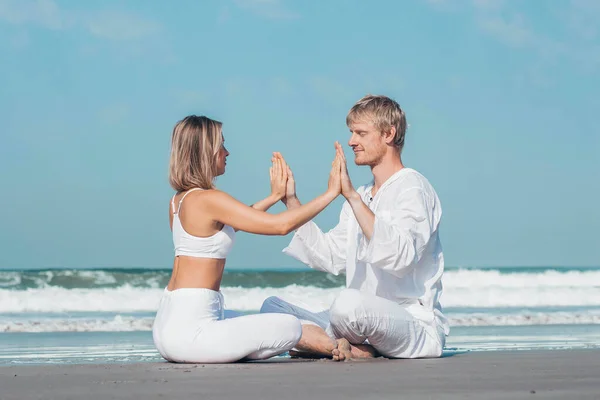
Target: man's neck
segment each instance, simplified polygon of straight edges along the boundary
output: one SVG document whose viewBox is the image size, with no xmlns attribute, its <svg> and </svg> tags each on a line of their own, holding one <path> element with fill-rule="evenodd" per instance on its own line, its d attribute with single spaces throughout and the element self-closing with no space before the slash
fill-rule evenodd
<svg viewBox="0 0 600 400">
<path fill-rule="evenodd" d="M 404 168 L 404 166 L 399 155 L 396 153 L 390 152 L 383 157 L 380 163 L 371 167 L 371 169 L 374 179 L 374 185 L 372 191 L 373 196 L 385 182 L 393 175 L 397 172 Z"/>
</svg>

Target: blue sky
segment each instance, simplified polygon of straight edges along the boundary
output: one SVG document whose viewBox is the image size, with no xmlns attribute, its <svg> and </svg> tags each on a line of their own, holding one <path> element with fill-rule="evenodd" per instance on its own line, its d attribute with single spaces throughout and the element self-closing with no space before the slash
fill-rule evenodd
<svg viewBox="0 0 600 400">
<path fill-rule="evenodd" d="M 393 96 L 406 111 L 409 127 L 403 161 L 425 174 L 437 189 L 444 211 L 441 232 L 447 266 L 599 266 L 600 129 L 596 118 L 600 107 L 600 2 L 589 0 L 539 2 L 487 0 L 323 1 L 243 0 L 158 2 L 116 1 L 0 0 L 0 168 L 3 172 L 0 211 L 0 268 L 87 267 L 171 267 L 172 247 L 167 215 L 171 190 L 166 180 L 171 129 L 177 120 L 190 113 L 204 114 L 222 121 L 230 153 L 227 174 L 218 180 L 219 187 L 249 204 L 269 194 L 268 171 L 271 151 L 281 151 L 295 170 L 300 198 L 306 201 L 325 190 L 335 139 L 347 144 L 346 113 L 356 100 L 369 92 Z M 235 268 L 300 267 L 299 263 L 280 253 L 291 237 L 260 237 L 241 233 L 227 264 Z M 341 198 L 316 218 L 325 230 L 336 224 Z M 349 165 L 356 185 L 369 180 L 369 170 Z"/>
</svg>

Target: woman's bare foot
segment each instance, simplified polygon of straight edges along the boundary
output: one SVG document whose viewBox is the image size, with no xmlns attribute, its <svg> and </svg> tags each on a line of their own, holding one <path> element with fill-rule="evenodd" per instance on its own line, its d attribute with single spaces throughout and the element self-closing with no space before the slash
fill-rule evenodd
<svg viewBox="0 0 600 400">
<path fill-rule="evenodd" d="M 296 345 L 295 350 L 289 353 L 291 357 L 308 358 L 331 358 L 333 349 L 338 345 L 332 338 L 331 339 L 321 327 L 307 324 L 302 326 L 302 335 L 300 340 Z"/>
<path fill-rule="evenodd" d="M 336 361 L 343 361 L 351 359 L 360 359 L 373 358 L 378 356 L 377 352 L 372 346 L 368 345 L 353 345 L 349 343 L 347 339 L 342 338 L 337 340 L 337 348 L 332 350 L 333 360 Z"/>
</svg>

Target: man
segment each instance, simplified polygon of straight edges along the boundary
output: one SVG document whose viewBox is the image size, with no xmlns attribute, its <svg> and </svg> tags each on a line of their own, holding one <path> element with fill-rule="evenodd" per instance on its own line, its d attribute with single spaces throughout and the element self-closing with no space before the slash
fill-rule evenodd
<svg viewBox="0 0 600 400">
<path fill-rule="evenodd" d="M 292 303 L 277 297 L 269 297 L 263 304 L 260 312 L 281 312 L 295 315 L 303 322 L 303 334 L 294 354 L 309 357 L 330 357 L 336 360 L 382 356 L 393 358 L 440 357 L 450 328 L 438 301 L 442 292 L 443 254 L 438 232 L 442 211 L 437 194 L 425 177 L 402 164 L 401 154 L 405 138 L 406 118 L 398 103 L 388 97 L 368 95 L 357 102 L 348 113 L 346 121 L 351 133 L 348 144 L 354 150 L 354 163 L 371 167 L 373 181 L 355 190 L 347 173 L 345 157 L 342 170 L 342 194 L 346 200 L 342 208 L 338 225 L 325 234 L 312 221 L 299 228 L 284 252 L 315 269 L 336 275 L 346 272 L 346 287 L 335 299 L 328 310 L 309 310 L 298 302 Z M 292 175 L 284 203 L 289 209 L 301 205 L 296 196 Z M 343 148 L 336 142 L 337 150 L 343 158 Z"/>
</svg>

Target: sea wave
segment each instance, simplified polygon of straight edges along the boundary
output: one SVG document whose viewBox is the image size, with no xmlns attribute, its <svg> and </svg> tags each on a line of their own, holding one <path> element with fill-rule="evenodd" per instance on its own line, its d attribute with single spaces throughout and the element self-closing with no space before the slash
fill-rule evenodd
<svg viewBox="0 0 600 400">
<path fill-rule="evenodd" d="M 0 289 L 0 313 L 17 313 L 40 312 L 50 313 L 71 312 L 120 312 L 153 311 L 157 309 L 163 289 L 139 288 L 128 285 L 116 288 L 88 289 L 68 289 L 57 287 L 38 288 L 17 291 L 13 290 Z M 589 282 L 587 286 L 572 286 L 566 285 L 545 286 L 487 285 L 481 284 L 469 286 L 458 280 L 454 286 L 450 283 L 446 285 L 441 300 L 443 307 L 468 307 L 475 308 L 510 307 L 595 306 L 600 306 L 600 289 L 592 285 L 596 282 Z M 300 299 L 312 308 L 327 307 L 342 288 L 321 288 L 310 286 L 290 285 L 282 288 L 272 287 L 263 288 L 223 287 L 221 291 L 225 297 L 226 307 L 233 310 L 252 311 L 260 309 L 262 303 L 268 296 L 277 296 L 289 299 Z"/>
<path fill-rule="evenodd" d="M 145 331 L 151 331 L 153 322 L 153 317 L 141 317 L 121 315 L 117 315 L 111 318 L 88 318 L 84 317 L 74 318 L 40 318 L 20 320 L 0 320 L 0 332 L 112 332 Z M 600 309 L 580 312 L 530 312 L 519 314 L 487 314 L 483 313 L 471 314 L 449 314 L 448 317 L 451 327 L 512 326 L 541 325 L 567 325 L 600 324 Z"/>
<path fill-rule="evenodd" d="M 0 289 L 13 290 L 41 289 L 46 288 L 83 289 L 95 289 L 118 288 L 126 285 L 137 288 L 159 289 L 165 287 L 170 277 L 171 270 L 131 269 L 108 269 L 92 270 L 58 269 L 56 270 L 42 270 L 0 271 Z M 522 268 L 472 269 L 450 268 L 444 273 L 443 284 L 449 288 L 512 288 L 517 289 L 570 287 L 575 288 L 600 287 L 600 269 L 550 269 Z M 222 285 L 226 287 L 259 288 L 283 288 L 292 285 L 307 286 L 319 288 L 336 288 L 345 285 L 345 276 L 335 276 L 314 270 L 294 271 L 233 271 L 224 273 Z"/>
<path fill-rule="evenodd" d="M 118 288 L 90 289 L 66 289 L 58 287 L 51 287 L 39 289 L 29 289 L 20 291 L 6 290 L 0 290 L 0 313 L 25 313 L 38 312 L 49 313 L 72 312 L 125 312 L 156 311 L 164 289 L 138 288 L 126 285 Z M 259 310 L 263 301 L 269 296 L 274 295 L 282 297 L 302 298 L 304 302 L 315 307 L 330 304 L 340 289 L 326 289 L 304 286 L 292 285 L 284 288 L 247 288 L 233 287 L 221 288 L 225 298 L 225 306 L 229 309 L 243 311 L 250 311 Z"/>
</svg>

